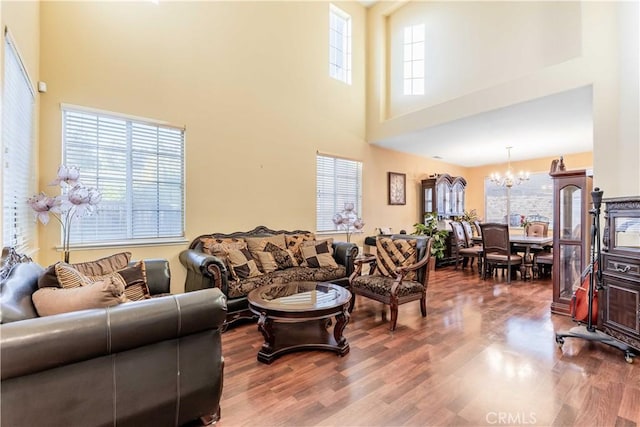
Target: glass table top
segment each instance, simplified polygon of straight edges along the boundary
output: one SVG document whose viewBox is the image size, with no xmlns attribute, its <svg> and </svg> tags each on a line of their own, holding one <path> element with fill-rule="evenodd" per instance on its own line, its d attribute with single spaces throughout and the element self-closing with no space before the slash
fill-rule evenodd
<svg viewBox="0 0 640 427">
<path fill-rule="evenodd" d="M 325 282 L 293 282 L 285 284 L 275 284 L 262 287 L 251 291 L 248 296 L 249 303 L 255 306 L 266 309 L 285 311 L 303 311 L 318 310 L 337 307 L 341 306 L 348 302 L 351 296 L 349 291 L 341 286 Z"/>
</svg>

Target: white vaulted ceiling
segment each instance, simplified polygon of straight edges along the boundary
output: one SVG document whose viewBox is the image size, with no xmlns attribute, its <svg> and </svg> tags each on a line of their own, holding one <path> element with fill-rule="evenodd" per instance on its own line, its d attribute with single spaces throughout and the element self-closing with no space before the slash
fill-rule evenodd
<svg viewBox="0 0 640 427">
<path fill-rule="evenodd" d="M 448 163 L 471 167 L 501 162 L 505 161 L 507 145 L 513 147 L 511 155 L 513 161 L 545 157 L 558 157 L 565 154 L 593 151 L 592 87 L 583 87 L 498 109 L 392 137 L 372 143 L 386 148 L 430 158 L 439 158 Z"/>
</svg>

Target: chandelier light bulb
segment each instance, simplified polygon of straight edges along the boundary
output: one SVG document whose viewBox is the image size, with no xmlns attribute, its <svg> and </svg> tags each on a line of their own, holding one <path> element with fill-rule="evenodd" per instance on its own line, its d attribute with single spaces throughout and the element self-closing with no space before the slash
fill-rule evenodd
<svg viewBox="0 0 640 427">
<path fill-rule="evenodd" d="M 507 147 L 508 157 L 508 164 L 507 169 L 503 177 L 497 172 L 492 173 L 489 180 L 499 186 L 507 187 L 511 187 L 514 185 L 518 185 L 527 180 L 529 180 L 529 175 L 530 175 L 528 171 L 520 171 L 516 176 L 513 172 L 510 161 L 510 151 L 512 147 Z"/>
</svg>

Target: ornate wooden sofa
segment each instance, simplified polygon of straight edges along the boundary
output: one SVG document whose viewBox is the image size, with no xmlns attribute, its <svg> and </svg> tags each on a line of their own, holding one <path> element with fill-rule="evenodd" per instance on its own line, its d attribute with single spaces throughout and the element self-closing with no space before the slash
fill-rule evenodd
<svg viewBox="0 0 640 427">
<path fill-rule="evenodd" d="M 287 231 L 270 229 L 264 226 L 259 226 L 250 231 L 229 233 L 214 233 L 199 236 L 192 241 L 188 248 L 180 253 L 179 259 L 187 270 L 185 293 L 206 288 L 219 287 L 227 297 L 228 311 L 226 325 L 230 324 L 236 320 L 254 318 L 253 314 L 248 310 L 247 294 L 252 290 L 264 285 L 276 283 L 286 283 L 294 281 L 327 281 L 348 286 L 348 277 L 354 270 L 354 260 L 358 253 L 357 245 L 351 243 L 334 241 L 330 239 L 316 238 L 313 233 L 301 230 Z M 272 271 L 257 259 L 265 249 L 264 240 L 281 249 L 288 250 L 296 260 L 294 264 Z M 258 267 L 259 275 L 254 268 L 253 273 L 249 273 L 250 277 L 237 274 L 238 267 L 230 267 L 229 247 L 238 248 L 247 247 Z M 328 256 L 334 261 L 334 265 L 307 263 L 301 254 L 302 245 L 308 248 L 328 241 L 329 251 L 324 256 Z M 239 249 L 231 249 L 235 254 Z"/>
</svg>

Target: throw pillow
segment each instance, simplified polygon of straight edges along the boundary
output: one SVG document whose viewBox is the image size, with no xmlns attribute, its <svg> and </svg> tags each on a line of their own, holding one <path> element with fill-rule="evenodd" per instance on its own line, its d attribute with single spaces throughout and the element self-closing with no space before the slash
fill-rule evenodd
<svg viewBox="0 0 640 427">
<path fill-rule="evenodd" d="M 39 289 L 32 294 L 32 300 L 39 316 L 46 316 L 80 310 L 95 308 L 101 308 L 114 306 L 127 301 L 122 283 L 109 278 L 104 280 L 95 282 L 88 285 L 75 288 L 67 288 L 47 287 Z"/>
<path fill-rule="evenodd" d="M 332 255 L 331 247 L 329 241 L 325 240 L 315 245 L 309 246 L 302 246 L 301 250 L 307 266 L 314 268 L 327 267 L 338 268 L 338 266 Z"/>
<path fill-rule="evenodd" d="M 259 262 L 258 252 L 263 252 L 265 247 L 267 243 L 271 243 L 277 246 L 282 249 L 286 249 L 285 234 L 279 234 L 277 235 L 268 236 L 260 237 L 246 237 L 245 240 L 247 244 L 248 249 L 251 254 L 258 262 L 257 266 L 260 268 L 261 266 Z"/>
<path fill-rule="evenodd" d="M 377 267 L 382 275 L 396 278 L 395 271 L 397 267 L 408 266 L 416 263 L 417 259 L 416 240 L 404 239 L 398 239 L 394 240 L 384 237 L 378 237 L 376 241 L 377 260 L 378 258 Z M 417 274 L 413 270 L 404 277 L 408 280 L 415 280 Z"/>
<path fill-rule="evenodd" d="M 309 241 L 315 241 L 315 235 L 312 233 L 307 233 L 303 234 L 297 234 L 285 235 L 286 246 L 294 255 L 296 260 L 300 265 L 304 260 L 301 250 L 304 242 Z"/>
<path fill-rule="evenodd" d="M 273 255 L 269 252 L 257 252 L 257 261 L 260 265 L 260 270 L 265 273 L 270 273 L 277 270 L 278 266 L 275 260 Z"/>
<path fill-rule="evenodd" d="M 238 250 L 230 250 L 228 254 L 228 260 L 233 278 L 237 280 L 258 276 L 262 274 L 258 268 L 256 263 L 251 254 L 247 249 L 242 249 Z"/>
<path fill-rule="evenodd" d="M 146 272 L 144 261 L 139 261 L 134 266 L 128 267 L 106 275 L 88 276 L 81 273 L 70 265 L 63 263 L 57 263 L 55 266 L 57 276 L 62 288 L 75 288 L 89 285 L 95 282 L 110 279 L 121 284 L 124 288 L 124 294 L 130 300 L 135 301 L 150 298 L 150 293 L 147 285 Z"/>
<path fill-rule="evenodd" d="M 270 253 L 273 257 L 277 265 L 278 269 L 282 270 L 293 267 L 297 265 L 290 251 L 281 248 L 277 246 L 272 243 L 268 242 L 265 246 L 264 251 Z"/>
<path fill-rule="evenodd" d="M 212 255 L 217 256 L 225 260 L 230 250 L 247 249 L 247 245 L 244 239 L 240 238 L 214 238 L 204 237 L 199 239 L 201 240 L 203 252 Z"/>
<path fill-rule="evenodd" d="M 130 261 L 131 256 L 131 252 L 122 252 L 90 262 L 77 263 L 73 264 L 68 264 L 83 274 L 93 276 L 103 275 L 108 274 L 126 267 Z M 38 288 L 49 287 L 61 287 L 57 277 L 54 264 L 48 267 L 41 277 L 38 280 Z"/>
</svg>

